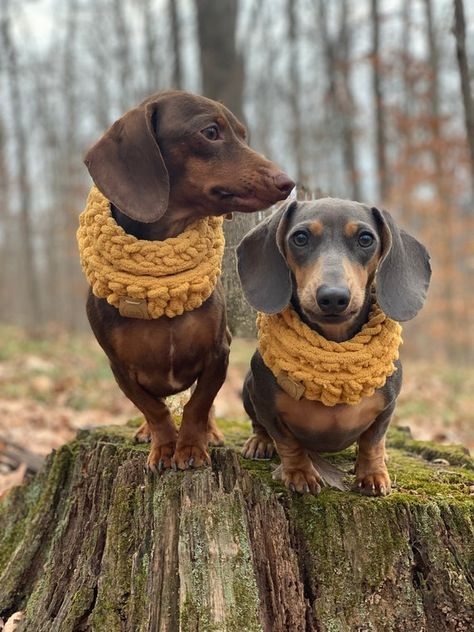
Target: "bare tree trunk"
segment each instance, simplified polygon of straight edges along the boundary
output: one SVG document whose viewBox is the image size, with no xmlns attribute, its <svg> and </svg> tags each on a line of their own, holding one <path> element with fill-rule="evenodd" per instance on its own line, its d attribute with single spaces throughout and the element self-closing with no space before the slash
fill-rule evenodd
<svg viewBox="0 0 474 632">
<path fill-rule="evenodd" d="M 140 0 L 142 14 L 144 55 L 145 65 L 145 70 L 146 78 L 142 96 L 146 96 L 155 92 L 158 90 L 159 62 L 157 56 L 157 41 L 156 24 L 157 16 L 153 11 L 154 0 Z"/>
<path fill-rule="evenodd" d="M 360 180 L 356 162 L 354 130 L 355 112 L 354 99 L 350 82 L 351 52 L 351 37 L 348 23 L 349 7 L 347 0 L 342 0 L 342 4 L 340 34 L 340 44 L 339 48 L 341 55 L 340 61 L 338 65 L 340 77 L 339 84 L 339 95 L 340 109 L 342 120 L 342 133 L 343 139 L 345 169 L 350 185 L 352 199 L 361 200 Z"/>
<path fill-rule="evenodd" d="M 61 159 L 63 163 L 62 184 L 62 199 L 61 212 L 64 218 L 63 245 L 61 254 L 63 271 L 63 292 L 68 298 L 64 303 L 64 321 L 69 329 L 77 329 L 84 321 L 82 305 L 85 294 L 85 288 L 84 279 L 79 266 L 75 235 L 77 230 L 79 212 L 83 203 L 83 191 L 78 170 L 81 166 L 79 142 L 77 137 L 78 123 L 78 112 L 76 92 L 77 64 L 78 56 L 77 43 L 79 0 L 69 0 L 67 7 L 63 57 L 62 68 L 62 88 L 64 96 L 64 124 L 62 128 L 61 149 Z"/>
<path fill-rule="evenodd" d="M 455 322 L 453 311 L 453 301 L 456 291 L 457 279 L 455 259 L 453 250 L 454 244 L 454 237 L 452 196 L 448 179 L 443 160 L 443 135 L 440 96 L 440 84 L 439 55 L 432 9 L 432 0 L 425 0 L 425 7 L 426 29 L 428 49 L 428 61 L 430 72 L 429 112 L 431 139 L 431 152 L 435 170 L 434 176 L 435 180 L 434 185 L 437 195 L 435 204 L 440 242 L 440 248 L 439 257 L 442 264 L 442 281 L 441 301 L 443 305 L 442 313 L 443 322 L 447 332 L 443 335 L 447 358 L 450 353 L 459 354 L 461 350 L 453 348 L 448 332 Z"/>
<path fill-rule="evenodd" d="M 456 51 L 460 77 L 464 111 L 464 117 L 470 156 L 472 195 L 474 201 L 474 106 L 470 82 L 470 77 L 466 46 L 466 40 L 465 36 L 466 30 L 463 0 L 454 0 L 454 22 L 453 31 L 456 41 Z"/>
<path fill-rule="evenodd" d="M 444 197 L 443 186 L 444 172 L 441 151 L 439 144 L 442 137 L 439 76 L 439 56 L 435 30 L 432 11 L 432 0 L 425 0 L 425 15 L 426 19 L 428 47 L 428 60 L 430 71 L 430 88 L 431 130 L 434 143 L 432 154 L 436 169 L 436 177 L 440 197 Z"/>
<path fill-rule="evenodd" d="M 339 118 L 337 112 L 336 62 L 335 57 L 334 43 L 329 32 L 328 17 L 327 13 L 328 7 L 326 0 L 319 0 L 318 5 L 318 23 L 320 35 L 322 41 L 323 57 L 325 69 L 325 74 L 327 82 L 327 92 L 325 96 L 324 119 L 325 117 L 325 136 L 329 138 L 331 146 L 334 145 L 338 146 L 340 140 L 339 125 Z"/>
<path fill-rule="evenodd" d="M 9 0 L 2 0 L 0 18 L 0 35 L 2 39 L 2 47 L 5 52 L 6 63 L 5 67 L 7 88 L 10 105 L 11 122 L 15 149 L 14 158 L 17 169 L 17 177 L 19 205 L 20 234 L 22 242 L 22 256 L 24 260 L 26 275 L 25 285 L 27 310 L 26 322 L 32 333 L 36 333 L 42 322 L 42 314 L 39 282 L 35 259 L 34 228 L 32 213 L 33 202 L 32 197 L 30 171 L 28 159 L 28 137 L 25 124 L 24 102 L 22 96 L 20 86 L 20 72 L 16 47 L 11 35 L 10 27 Z"/>
<path fill-rule="evenodd" d="M 10 280 L 10 276 L 13 268 L 11 260 L 12 254 L 11 242 L 10 191 L 10 171 L 7 167 L 6 158 L 6 136 L 4 123 L 2 118 L 0 118 L 0 296 L 3 299 L 9 295 L 11 287 Z M 12 318 L 11 307 L 6 300 L 0 300 L 0 320 L 8 321 Z"/>
<path fill-rule="evenodd" d="M 109 17 L 108 7 L 101 2 L 92 4 L 91 10 L 90 23 L 87 28 L 86 41 L 94 61 L 92 81 L 98 98 L 93 101 L 93 114 L 95 118 L 98 130 L 102 132 L 110 126 L 113 113 L 110 83 L 111 75 L 114 71 L 110 68 L 110 64 L 113 59 L 112 47 L 109 34 Z M 148 71 L 148 60 L 146 60 L 147 69 Z"/>
<path fill-rule="evenodd" d="M 238 0 L 195 0 L 197 13 L 198 31 L 202 76 L 202 89 L 205 96 L 218 100 L 222 100 L 225 105 L 229 107 L 239 119 L 244 120 L 243 104 L 244 68 L 242 56 L 236 45 L 236 32 L 239 4 Z"/>
<path fill-rule="evenodd" d="M 319 23 L 322 41 L 326 75 L 328 83 L 328 104 L 327 111 L 328 129 L 335 128 L 336 132 L 335 142 L 342 147 L 342 157 L 349 194 L 355 200 L 361 200 L 360 181 L 356 161 L 354 124 L 355 116 L 354 100 L 350 83 L 350 53 L 351 45 L 348 24 L 348 5 L 346 0 L 342 0 L 337 43 L 333 39 L 329 32 L 327 9 L 327 3 L 323 0 L 319 0 Z"/>
<path fill-rule="evenodd" d="M 132 94 L 131 79 L 134 75 L 131 66 L 129 44 L 130 35 L 129 30 L 124 12 L 124 5 L 123 0 L 112 0 L 112 19 L 115 31 L 116 53 L 116 58 L 118 74 L 118 83 L 116 93 L 118 96 L 118 103 L 120 111 L 124 112 L 130 107 Z"/>
<path fill-rule="evenodd" d="M 177 0 L 169 0 L 170 29 L 171 37 L 171 45 L 173 57 L 172 86 L 177 89 L 182 89 L 183 86 L 182 73 L 181 44 L 180 37 L 180 19 Z"/>
<path fill-rule="evenodd" d="M 376 131 L 376 146 L 377 168 L 378 191 L 380 200 L 384 201 L 387 197 L 389 186 L 389 182 L 387 169 L 386 148 L 385 112 L 384 108 L 381 69 L 380 40 L 380 25 L 379 4 L 378 0 L 371 0 L 372 49 L 371 51 L 372 63 L 372 84 L 374 100 Z"/>
<path fill-rule="evenodd" d="M 46 64 L 38 66 L 34 81 L 34 96 L 36 104 L 35 120 L 38 127 L 39 140 L 44 154 L 41 166 L 43 171 L 41 176 L 48 189 L 48 206 L 43 208 L 44 217 L 41 222 L 41 240 L 44 263 L 44 275 L 43 288 L 48 299 L 43 307 L 45 323 L 53 320 L 63 322 L 64 315 L 62 310 L 65 286 L 64 259 L 62 255 L 64 236 L 63 238 L 65 220 L 64 213 L 58 210 L 63 208 L 63 164 L 60 145 L 61 127 L 57 122 L 63 118 L 58 116 L 58 105 L 52 95 L 44 89 L 44 74 L 46 70 Z M 57 50 L 52 50 L 49 54 L 49 71 L 54 66 L 53 60 L 57 55 Z"/>
<path fill-rule="evenodd" d="M 243 102 L 244 70 L 242 56 L 236 45 L 236 29 L 239 4 L 238 0 L 196 0 L 199 42 L 201 61 L 203 94 L 217 100 L 222 100 L 240 120 L 243 120 Z M 255 331 L 255 314 L 243 297 L 236 269 L 235 250 L 243 235 L 255 225 L 257 220 L 256 215 L 234 213 L 232 221 L 225 223 L 226 248 L 223 264 L 223 281 L 226 292 L 228 320 L 231 331 L 237 335 L 253 336 Z"/>
<path fill-rule="evenodd" d="M 294 149 L 294 153 L 296 174 L 296 181 L 298 186 L 306 187 L 307 185 L 305 170 L 305 160 L 303 142 L 303 134 L 304 134 L 300 103 L 301 96 L 299 61 L 299 51 L 300 35 L 298 25 L 298 4 L 292 0 L 287 0 L 287 4 L 286 11 L 287 15 L 289 40 L 288 44 L 289 48 L 289 97 L 291 116 L 291 122 L 290 131 Z"/>
<path fill-rule="evenodd" d="M 398 130 L 400 138 L 402 157 L 402 161 L 405 166 L 401 180 L 398 187 L 401 202 L 399 211 L 401 219 L 408 219 L 408 215 L 410 207 L 410 199 L 412 192 L 412 186 L 410 174 L 412 165 L 416 160 L 416 156 L 413 155 L 412 146 L 413 133 L 412 128 L 412 118 L 414 114 L 414 109 L 413 105 L 416 101 L 413 89 L 413 83 L 411 75 L 411 69 L 413 62 L 411 54 L 411 44 L 413 35 L 411 9 L 413 5 L 412 0 L 404 0 L 402 11 L 402 68 L 401 77 L 403 86 L 402 89 L 402 129 Z"/>
</svg>

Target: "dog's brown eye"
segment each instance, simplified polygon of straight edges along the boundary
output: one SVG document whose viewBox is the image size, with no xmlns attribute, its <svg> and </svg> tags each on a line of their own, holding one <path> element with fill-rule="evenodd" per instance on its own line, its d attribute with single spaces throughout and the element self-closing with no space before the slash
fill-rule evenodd
<svg viewBox="0 0 474 632">
<path fill-rule="evenodd" d="M 306 245 L 308 241 L 308 236 L 307 232 L 303 231 L 298 231 L 292 235 L 292 240 L 295 245 L 299 247 L 302 247 Z"/>
<path fill-rule="evenodd" d="M 364 232 L 360 233 L 358 238 L 358 242 L 360 246 L 365 248 L 369 247 L 373 244 L 374 240 L 374 238 L 372 234 L 368 232 Z"/>
<path fill-rule="evenodd" d="M 202 130 L 201 132 L 208 140 L 213 141 L 217 140 L 219 136 L 219 134 L 218 129 L 216 125 L 212 125 Z"/>
</svg>

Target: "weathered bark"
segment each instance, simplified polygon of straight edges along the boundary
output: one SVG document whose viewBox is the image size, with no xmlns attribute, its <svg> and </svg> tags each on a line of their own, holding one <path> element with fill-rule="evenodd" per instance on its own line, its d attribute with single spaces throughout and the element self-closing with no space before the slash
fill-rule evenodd
<svg viewBox="0 0 474 632">
<path fill-rule="evenodd" d="M 25 624 L 19 629 L 37 632 L 102 631 L 272 631 L 434 631 L 472 629 L 474 606 L 474 497 L 474 463 L 462 451 L 413 441 L 401 430 L 393 432 L 390 467 L 397 486 L 391 497 L 380 499 L 360 497 L 354 493 L 324 490 L 319 497 L 293 497 L 271 479 L 269 463 L 244 463 L 232 449 L 213 450 L 211 468 L 153 478 L 144 473 L 147 448 L 131 443 L 132 429 L 110 428 L 83 434 L 50 456 L 46 469 L 27 485 L 13 491 L 0 506 L 0 618 L 26 608 Z M 349 450 L 333 458 L 345 470 L 353 463 L 354 451 Z M 435 464 L 438 457 L 446 459 L 451 465 Z"/>
</svg>

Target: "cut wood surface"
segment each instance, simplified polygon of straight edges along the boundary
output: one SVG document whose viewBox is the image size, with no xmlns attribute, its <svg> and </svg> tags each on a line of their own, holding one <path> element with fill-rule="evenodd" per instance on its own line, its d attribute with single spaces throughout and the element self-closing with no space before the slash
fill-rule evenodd
<svg viewBox="0 0 474 632">
<path fill-rule="evenodd" d="M 168 472 L 160 477 L 145 473 L 147 447 L 132 443 L 133 428 L 109 427 L 81 433 L 75 441 L 60 448 L 48 458 L 45 468 L 27 483 L 11 491 L 0 504 L 0 618 L 6 621 L 15 611 L 25 611 L 24 619 L 17 629 L 35 632 L 104 631 L 207 631 L 302 631 L 469 631 L 474 627 L 474 462 L 460 449 L 413 441 L 405 430 L 394 429 L 390 438 L 390 469 L 396 489 L 388 498 L 369 498 L 325 488 L 319 496 L 294 497 L 271 478 L 272 462 L 244 462 L 232 447 L 212 451 L 212 467 L 182 473 Z M 354 462 L 354 449 L 332 456 L 331 460 L 349 472 Z"/>
</svg>

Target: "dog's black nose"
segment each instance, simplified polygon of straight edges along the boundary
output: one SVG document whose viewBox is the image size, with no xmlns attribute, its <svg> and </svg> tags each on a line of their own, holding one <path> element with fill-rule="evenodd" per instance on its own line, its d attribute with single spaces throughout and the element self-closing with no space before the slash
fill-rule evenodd
<svg viewBox="0 0 474 632">
<path fill-rule="evenodd" d="M 351 296 L 349 289 L 345 287 L 332 287 L 327 285 L 323 285 L 318 288 L 316 296 L 317 302 L 323 312 L 329 314 L 339 314 L 343 312 L 349 304 Z"/>
</svg>

